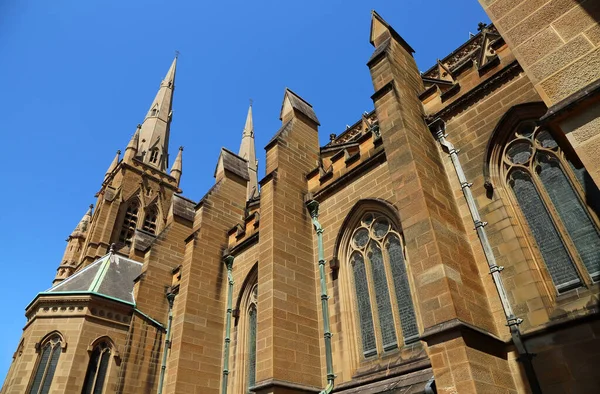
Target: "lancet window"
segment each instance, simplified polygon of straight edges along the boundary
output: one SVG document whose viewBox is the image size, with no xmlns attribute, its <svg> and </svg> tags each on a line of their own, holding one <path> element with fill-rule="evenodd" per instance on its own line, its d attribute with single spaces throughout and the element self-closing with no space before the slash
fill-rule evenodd
<svg viewBox="0 0 600 394">
<path fill-rule="evenodd" d="M 353 230 L 348 247 L 349 264 L 354 290 L 363 357 L 370 357 L 399 348 L 399 342 L 406 344 L 417 341 L 419 336 L 406 267 L 404 248 L 401 235 L 388 217 L 376 212 L 367 212 Z"/>
<path fill-rule="evenodd" d="M 134 233 L 137 226 L 139 206 L 139 204 L 136 199 L 135 201 L 131 202 L 127 208 L 123 219 L 123 223 L 121 229 L 119 237 L 119 241 L 129 246 L 131 245 Z"/>
<path fill-rule="evenodd" d="M 82 394 L 102 394 L 108 370 L 111 353 L 111 348 L 107 341 L 102 341 L 95 346 L 91 354 L 82 390 Z"/>
<path fill-rule="evenodd" d="M 150 160 L 149 158 L 150 163 L 157 163 L 159 154 L 159 150 L 156 148 L 152 148 L 150 152 Z"/>
<path fill-rule="evenodd" d="M 36 368 L 35 368 L 28 393 L 31 394 L 45 394 L 49 393 L 52 382 L 62 349 L 62 340 L 59 335 L 53 335 L 40 344 L 40 352 Z"/>
<path fill-rule="evenodd" d="M 533 121 L 521 122 L 512 133 L 503 151 L 502 166 L 504 177 L 517 202 L 539 252 L 558 291 L 563 292 L 580 286 L 586 282 L 600 280 L 600 235 L 598 218 L 593 209 L 600 201 L 600 193 L 584 167 L 569 159 L 548 130 L 536 127 Z"/>
<path fill-rule="evenodd" d="M 157 233 L 156 232 L 157 224 L 158 212 L 157 207 L 153 206 L 147 209 L 146 208 L 146 212 L 142 229 L 153 234 Z"/>
</svg>

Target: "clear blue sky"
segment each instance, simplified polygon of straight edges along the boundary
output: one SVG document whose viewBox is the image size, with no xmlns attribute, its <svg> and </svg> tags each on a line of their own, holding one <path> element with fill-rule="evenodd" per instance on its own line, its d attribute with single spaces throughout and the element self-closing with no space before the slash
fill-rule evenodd
<svg viewBox="0 0 600 394">
<path fill-rule="evenodd" d="M 469 31 L 476 33 L 478 21 L 489 21 L 476 0 L 436 1 L 411 0 L 365 1 L 352 0 L 302 1 L 158 1 L 0 0 L 0 71 L 3 81 L 0 95 L 2 152 L 0 162 L 4 171 L 0 201 L 0 245 L 4 278 L 1 290 L 3 324 L 0 339 L 0 382 L 3 382 L 25 322 L 24 309 L 39 291 L 49 288 L 64 251 L 65 240 L 95 198 L 105 172 L 118 148 L 123 151 L 137 124 L 141 122 L 177 49 L 181 52 L 178 65 L 170 148 L 172 160 L 179 145 L 184 145 L 182 188 L 186 197 L 198 201 L 214 182 L 212 176 L 221 145 L 237 151 L 249 101 L 252 97 L 260 178 L 264 175 L 264 146 L 281 125 L 278 119 L 284 87 L 290 87 L 313 105 L 321 122 L 320 137 L 324 144 L 330 133 L 339 133 L 374 107 L 370 98 L 373 90 L 366 62 L 374 50 L 369 43 L 370 9 L 376 9 L 415 50 L 418 66 L 423 72 L 469 38 Z"/>
</svg>

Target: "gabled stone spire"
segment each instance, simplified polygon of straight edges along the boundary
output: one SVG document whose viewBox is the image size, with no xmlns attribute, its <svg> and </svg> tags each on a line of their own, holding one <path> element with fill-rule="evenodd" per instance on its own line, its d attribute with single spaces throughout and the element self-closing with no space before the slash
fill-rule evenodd
<svg viewBox="0 0 600 394">
<path fill-rule="evenodd" d="M 170 125 L 172 114 L 173 91 L 174 93 L 177 57 L 176 57 L 160 85 L 159 90 L 141 126 L 139 136 L 138 155 L 143 162 L 165 172 L 168 166 L 168 149 Z"/>
<path fill-rule="evenodd" d="M 71 237 L 75 237 L 83 235 L 86 233 L 88 228 L 91 221 L 93 210 L 93 204 L 91 204 L 88 209 L 86 213 L 80 221 L 74 230 L 71 234 Z"/>
<path fill-rule="evenodd" d="M 179 149 L 177 156 L 175 160 L 171 169 L 170 174 L 173 178 L 175 178 L 177 182 L 177 186 L 179 186 L 180 181 L 182 173 L 182 158 L 183 146 L 180 146 Z"/>
<path fill-rule="evenodd" d="M 137 156 L 139 141 L 139 137 L 141 126 L 142 125 L 138 125 L 134 134 L 128 144 L 126 148 L 123 160 L 127 163 L 131 163 L 133 158 Z"/>
<path fill-rule="evenodd" d="M 117 150 L 116 154 L 107 171 L 104 179 L 106 180 L 109 175 L 114 171 L 117 166 L 118 165 L 121 152 L 120 150 Z"/>
<path fill-rule="evenodd" d="M 257 172 L 258 162 L 256 158 L 253 121 L 252 114 L 252 102 L 249 107 L 248 113 L 243 133 L 239 152 L 239 156 L 248 161 L 248 167 L 249 179 L 247 189 L 247 200 L 250 200 L 258 195 L 258 177 Z"/>
</svg>

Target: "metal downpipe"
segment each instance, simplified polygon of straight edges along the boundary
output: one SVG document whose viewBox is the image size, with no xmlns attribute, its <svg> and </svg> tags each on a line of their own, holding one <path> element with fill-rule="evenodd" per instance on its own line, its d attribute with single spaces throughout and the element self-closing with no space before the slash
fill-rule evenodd
<svg viewBox="0 0 600 394">
<path fill-rule="evenodd" d="M 528 352 L 526 347 L 521 337 L 519 326 L 523 320 L 515 316 L 514 312 L 508 298 L 500 273 L 504 267 L 497 265 L 495 257 L 484 227 L 488 224 L 482 221 L 471 190 L 472 183 L 468 182 L 465 175 L 459 160 L 458 155 L 459 150 L 446 140 L 447 134 L 445 134 L 445 122 L 438 118 L 428 126 L 444 150 L 449 154 L 470 212 L 473 222 L 487 261 L 492 278 L 500 298 L 512 339 L 519 356 L 518 360 L 522 363 L 533 394 L 541 394 L 541 388 L 534 369 L 532 361 L 533 354 Z"/>
<path fill-rule="evenodd" d="M 330 329 L 328 301 L 329 298 L 327 292 L 325 270 L 325 261 L 323 247 L 323 229 L 318 220 L 319 210 L 319 202 L 312 200 L 306 203 L 306 205 L 309 211 L 313 225 L 316 231 L 318 244 L 318 259 L 320 279 L 320 285 L 323 323 L 324 327 L 324 334 L 327 377 L 327 386 L 318 394 L 328 394 L 332 392 L 334 385 L 335 376 L 333 370 L 333 366 L 331 340 L 332 335 Z"/>
<path fill-rule="evenodd" d="M 169 291 L 166 295 L 167 300 L 169 305 L 168 320 L 167 328 L 165 336 L 165 343 L 164 347 L 159 380 L 157 393 L 162 394 L 163 387 L 166 370 L 166 364 L 169 350 L 171 346 L 171 342 L 170 338 L 173 316 L 173 305 L 176 294 Z"/>
<path fill-rule="evenodd" d="M 224 345 L 224 354 L 223 375 L 221 393 L 226 394 L 228 385 L 229 365 L 230 343 L 231 320 L 233 311 L 232 306 L 232 295 L 234 282 L 232 272 L 234 257 L 229 255 L 224 258 L 224 263 L 227 269 L 228 289 L 227 298 L 226 327 Z"/>
</svg>

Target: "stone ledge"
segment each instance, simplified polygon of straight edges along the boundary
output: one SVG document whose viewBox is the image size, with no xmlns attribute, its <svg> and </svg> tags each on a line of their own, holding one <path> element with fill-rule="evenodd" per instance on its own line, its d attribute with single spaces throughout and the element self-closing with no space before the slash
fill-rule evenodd
<svg viewBox="0 0 600 394">
<path fill-rule="evenodd" d="M 257 394 L 266 393 L 276 393 L 280 390 L 287 393 L 290 389 L 299 394 L 308 393 L 318 393 L 322 390 L 316 387 L 299 384 L 280 380 L 276 379 L 269 379 L 257 383 L 257 384 L 249 389 Z"/>
</svg>

